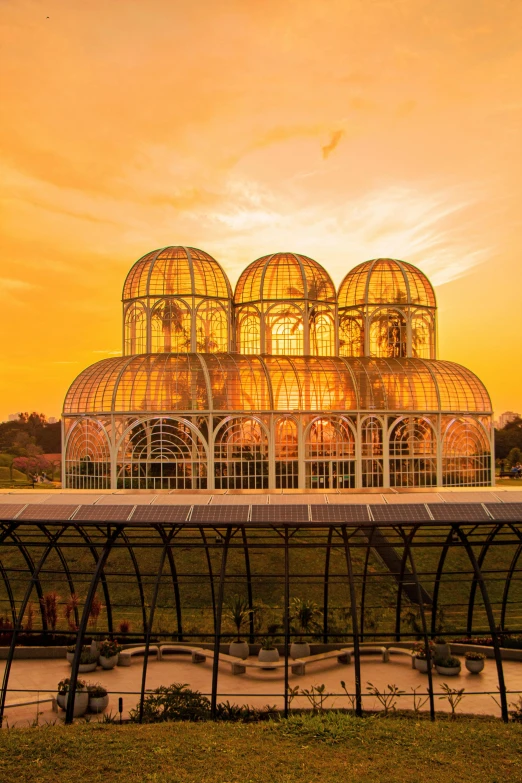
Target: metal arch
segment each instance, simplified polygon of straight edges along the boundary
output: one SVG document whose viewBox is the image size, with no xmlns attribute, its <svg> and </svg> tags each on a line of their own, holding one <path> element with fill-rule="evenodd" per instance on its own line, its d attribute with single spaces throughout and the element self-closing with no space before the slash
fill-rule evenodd
<svg viewBox="0 0 522 783">
<path fill-rule="evenodd" d="M 395 633 L 396 641 L 401 641 L 401 620 L 402 600 L 404 576 L 406 568 L 406 563 L 408 555 L 407 549 L 405 548 L 402 559 L 398 585 L 396 611 L 396 618 Z"/>
<path fill-rule="evenodd" d="M 254 643 L 254 621 L 253 602 L 252 579 L 248 544 L 245 526 L 241 526 L 241 532 L 245 561 L 245 565 L 247 581 L 247 594 L 249 609 L 249 639 L 250 643 Z"/>
<path fill-rule="evenodd" d="M 0 574 L 5 584 L 11 611 L 13 626 L 16 622 L 16 606 L 12 589 L 8 575 L 4 567 L 2 562 L 0 560 Z"/>
<path fill-rule="evenodd" d="M 502 721 L 508 722 L 508 707 L 502 660 L 495 622 L 487 588 L 483 576 L 472 548 L 466 535 L 460 528 L 460 526 L 452 524 L 452 528 L 458 535 L 465 549 L 480 587 L 491 633 L 497 670 L 500 695 Z"/>
<path fill-rule="evenodd" d="M 366 549 L 362 584 L 361 591 L 360 623 L 360 637 L 362 643 L 364 640 L 364 631 L 365 611 L 366 589 L 366 583 L 373 538 L 375 529 L 375 527 L 372 527 L 370 533 L 367 543 Z"/>
<path fill-rule="evenodd" d="M 148 622 L 146 623 L 145 650 L 142 672 L 142 677 L 140 693 L 139 712 L 139 723 L 142 723 L 143 718 L 144 700 L 148 663 L 148 657 L 150 645 L 150 640 L 152 631 L 157 600 L 166 557 L 170 543 L 176 532 L 176 527 L 172 527 L 168 536 L 167 536 L 159 525 L 152 526 L 159 534 L 164 543 L 157 574 L 151 603 L 150 605 Z"/>
<path fill-rule="evenodd" d="M 70 595 L 75 594 L 74 584 L 70 570 L 67 561 L 64 556 L 62 550 L 61 546 L 56 544 L 54 548 L 59 558 L 66 576 L 67 582 L 69 587 Z M 79 616 L 76 604 L 73 608 L 75 621 L 75 625 L 77 626 L 79 621 Z M 46 528 L 44 531 L 49 541 L 52 538 L 50 533 Z"/>
<path fill-rule="evenodd" d="M 467 625 L 467 633 L 470 637 L 472 633 L 474 608 L 477 585 L 476 577 L 475 576 L 471 584 L 468 606 Z M 481 569 L 486 556 L 489 550 L 491 544 L 502 527 L 502 524 L 497 524 L 494 530 L 489 533 L 483 545 L 478 558 L 477 562 L 480 570 Z"/>
<path fill-rule="evenodd" d="M 110 525 L 107 525 L 107 529 L 106 540 L 101 553 L 98 559 L 84 605 L 81 619 L 78 631 L 73 661 L 71 667 L 71 674 L 69 682 L 69 692 L 75 694 L 81 655 L 86 631 L 93 599 L 97 589 L 100 578 L 110 552 L 115 541 L 121 533 L 123 529 L 123 525 L 117 525 L 112 533 L 110 533 Z M 66 711 L 65 724 L 72 724 L 75 699 L 68 697 L 66 704 Z"/>
<path fill-rule="evenodd" d="M 431 630 L 432 635 L 436 635 L 436 625 L 438 605 L 438 598 L 440 585 L 445 562 L 454 534 L 453 530 L 450 530 L 442 549 L 437 568 L 432 597 L 432 607 Z"/>
<path fill-rule="evenodd" d="M 219 656 L 220 649 L 222 616 L 224 593 L 224 584 L 226 572 L 226 567 L 232 529 L 229 525 L 226 530 L 222 553 L 217 604 L 215 633 L 214 638 L 214 656 L 212 672 L 211 701 L 211 718 L 216 719 L 217 695 Z"/>
<path fill-rule="evenodd" d="M 349 584 L 351 609 L 352 630 L 354 653 L 355 683 L 356 697 L 356 704 L 355 713 L 358 717 L 362 716 L 361 668 L 359 638 L 355 588 L 353 576 L 353 569 L 346 528 L 346 525 L 341 525 L 341 534 L 343 541 Z"/>
<path fill-rule="evenodd" d="M 138 587 L 140 598 L 142 617 L 142 622 L 144 633 L 146 628 L 147 620 L 145 605 L 145 600 L 141 572 L 134 552 L 134 548 L 124 530 L 123 529 L 121 536 L 127 547 L 134 569 L 138 583 Z"/>
<path fill-rule="evenodd" d="M 64 525 L 47 545 L 36 567 L 33 568 L 30 582 L 27 588 L 18 613 L 18 618 L 12 632 L 11 639 L 4 672 L 0 697 L 0 728 L 2 727 L 8 683 L 18 634 L 22 628 L 23 617 L 33 589 L 36 585 L 38 581 L 38 576 L 48 556 L 52 550 L 55 543 L 58 539 L 65 531 L 66 527 Z M 38 529 L 42 529 L 42 525 L 37 525 Z M 7 535 L 1 538 L 2 542 L 7 536 Z"/>
<path fill-rule="evenodd" d="M 181 601 L 177 571 L 171 546 L 167 548 L 167 554 L 175 598 L 176 610 L 177 632 L 177 642 L 183 641 L 182 613 L 181 606 Z"/>
<path fill-rule="evenodd" d="M 214 634 L 216 630 L 216 610 L 215 591 L 213 574 L 212 563 L 211 561 L 209 547 L 205 533 L 204 528 L 200 526 L 199 530 L 203 543 L 205 551 L 209 576 L 211 595 L 214 630 Z"/>
<path fill-rule="evenodd" d="M 290 620 L 289 615 L 290 593 L 289 560 L 289 542 L 288 527 L 285 525 L 284 532 L 284 612 L 283 616 L 284 638 L 284 654 L 285 658 L 284 675 L 284 717 L 287 718 L 289 713 L 289 658 L 290 636 Z"/>
<path fill-rule="evenodd" d="M 16 534 L 13 532 L 9 535 L 16 544 L 24 559 L 31 573 L 33 573 L 35 567 L 33 559 L 22 542 Z M 37 593 L 42 625 L 42 629 L 45 634 L 48 630 L 48 625 L 46 615 L 44 610 L 43 601 L 44 596 L 40 581 L 38 578 L 34 585 Z"/>
<path fill-rule="evenodd" d="M 503 592 L 501 612 L 500 627 L 501 631 L 505 631 L 505 623 L 507 603 L 508 596 L 514 572 L 521 554 L 522 554 L 522 542 L 518 547 L 510 565 Z"/>
<path fill-rule="evenodd" d="M 414 559 L 411 550 L 411 546 L 413 539 L 419 528 L 418 524 L 412 530 L 408 538 L 400 527 L 400 532 L 411 567 L 411 571 L 415 581 L 423 635 L 426 653 L 427 670 L 428 678 L 428 693 L 430 708 L 430 720 L 435 721 L 435 709 L 433 687 L 433 681 L 431 652 L 429 642 L 428 631 L 423 601 L 422 592 Z"/>
<path fill-rule="evenodd" d="M 333 527 L 329 527 L 326 547 L 324 576 L 323 597 L 323 643 L 328 643 L 328 621 L 329 599 L 329 581 L 330 563 L 333 532 Z"/>
<path fill-rule="evenodd" d="M 110 595 L 106 578 L 102 568 L 101 579 L 107 614 L 107 622 L 108 632 L 111 637 L 113 633 L 112 606 L 111 604 Z M 75 529 L 86 542 L 96 564 L 98 561 L 98 552 L 90 537 L 80 525 L 74 525 Z"/>
</svg>

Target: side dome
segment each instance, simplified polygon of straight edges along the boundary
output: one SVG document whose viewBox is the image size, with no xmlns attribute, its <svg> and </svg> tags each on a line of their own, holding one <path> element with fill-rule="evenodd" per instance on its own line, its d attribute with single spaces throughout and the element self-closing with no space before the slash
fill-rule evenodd
<svg viewBox="0 0 522 783">
<path fill-rule="evenodd" d="M 264 256 L 250 264 L 241 275 L 236 286 L 234 297 L 237 348 L 241 353 L 252 354 L 299 355 L 334 355 L 336 351 L 336 294 L 334 285 L 329 275 L 321 265 L 309 257 L 289 252 Z"/>
<path fill-rule="evenodd" d="M 228 298 L 232 296 L 231 286 L 227 276 L 218 262 L 206 252 L 195 248 L 178 246 L 169 246 L 146 254 L 135 263 L 129 272 L 124 284 L 122 298 L 124 302 L 132 299 L 150 296 L 156 297 L 165 295 Z"/>
<path fill-rule="evenodd" d="M 234 299 L 235 305 L 262 302 L 306 300 L 329 302 L 333 303 L 336 299 L 335 287 L 328 273 L 318 262 L 304 255 L 286 252 L 263 256 L 250 264 L 242 273 L 236 285 Z"/>
<path fill-rule="evenodd" d="M 407 358 L 436 359 L 436 297 L 432 286 L 426 275 L 413 265 L 396 259 L 380 258 L 365 262 L 357 266 L 346 275 L 339 288 L 338 299 L 340 356 L 369 356 L 387 358 Z"/>
<path fill-rule="evenodd" d="M 146 353 L 197 352 L 209 353 L 227 351 L 231 346 L 232 290 L 227 276 L 217 261 L 204 251 L 189 247 L 172 246 L 150 252 L 136 262 L 127 276 L 123 290 L 124 355 L 133 355 Z"/>
<path fill-rule="evenodd" d="M 406 262 L 394 259 L 382 258 L 368 261 L 358 265 L 347 274 L 340 285 L 338 297 L 339 308 L 363 305 L 386 304 L 400 304 L 415 305 L 436 308 L 436 299 L 432 285 L 424 273 L 416 267 Z"/>
</svg>

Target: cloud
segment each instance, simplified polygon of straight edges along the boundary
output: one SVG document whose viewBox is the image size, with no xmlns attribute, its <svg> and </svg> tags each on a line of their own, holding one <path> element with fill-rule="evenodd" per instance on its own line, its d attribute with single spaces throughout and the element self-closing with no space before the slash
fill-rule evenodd
<svg viewBox="0 0 522 783">
<path fill-rule="evenodd" d="M 344 130 L 337 130 L 332 132 L 330 142 L 326 145 L 322 147 L 323 159 L 328 158 L 331 153 L 335 150 L 344 134 Z"/>
<path fill-rule="evenodd" d="M 121 350 L 93 350 L 92 352 L 96 354 L 113 355 L 121 355 Z"/>
<path fill-rule="evenodd" d="M 10 278 L 0 278 L 0 291 L 3 289 L 9 291 L 16 291 L 27 290 L 35 287 L 33 284 L 26 281 Z"/>
</svg>

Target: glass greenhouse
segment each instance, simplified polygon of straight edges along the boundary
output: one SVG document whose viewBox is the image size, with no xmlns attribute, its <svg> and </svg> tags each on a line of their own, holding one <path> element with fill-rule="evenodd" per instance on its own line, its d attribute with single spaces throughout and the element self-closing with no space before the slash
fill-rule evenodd
<svg viewBox="0 0 522 783">
<path fill-rule="evenodd" d="M 100 361 L 83 371 L 72 384 L 64 401 L 64 487 L 82 489 L 304 489 L 337 490 L 378 487 L 481 486 L 492 484 L 492 415 L 490 397 L 478 377 L 460 365 L 436 359 L 436 298 L 428 278 L 412 264 L 392 259 L 378 259 L 359 264 L 346 275 L 337 293 L 328 272 L 312 258 L 292 253 L 278 253 L 257 259 L 241 273 L 234 292 L 222 267 L 209 254 L 193 248 L 168 247 L 147 254 L 131 268 L 123 288 L 123 356 Z"/>
</svg>

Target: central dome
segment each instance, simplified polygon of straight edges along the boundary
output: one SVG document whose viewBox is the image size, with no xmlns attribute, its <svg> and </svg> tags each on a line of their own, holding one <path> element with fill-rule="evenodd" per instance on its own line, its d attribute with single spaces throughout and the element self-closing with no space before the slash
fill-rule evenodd
<svg viewBox="0 0 522 783">
<path fill-rule="evenodd" d="M 328 273 L 319 263 L 306 256 L 287 252 L 282 252 L 262 257 L 250 264 L 241 275 L 236 286 L 234 298 L 235 305 L 260 302 L 308 300 L 334 303 L 336 299 L 335 287 Z"/>
<path fill-rule="evenodd" d="M 231 297 L 231 286 L 225 273 L 217 261 L 204 251 L 195 248 L 178 246 L 169 246 L 146 254 L 135 263 L 128 274 L 123 287 L 123 301 L 148 296 L 190 296 L 226 299 Z"/>
<path fill-rule="evenodd" d="M 360 305 L 393 304 L 414 305 L 436 308 L 435 294 L 428 279 L 418 268 L 407 262 L 388 258 L 378 258 L 360 264 L 351 270 L 342 281 L 339 291 L 338 302 L 339 308 L 350 307 Z"/>
</svg>

